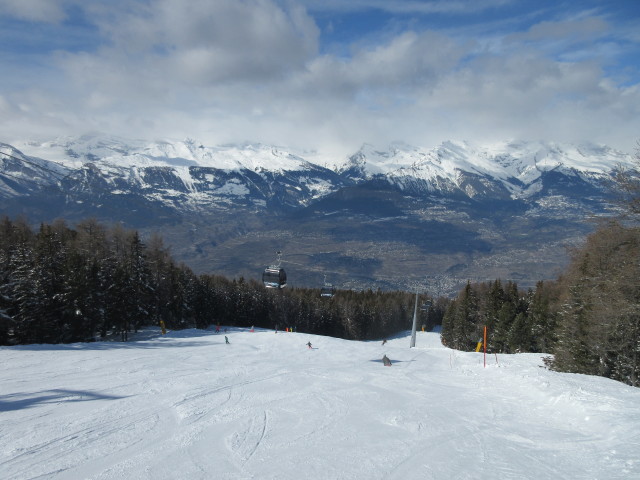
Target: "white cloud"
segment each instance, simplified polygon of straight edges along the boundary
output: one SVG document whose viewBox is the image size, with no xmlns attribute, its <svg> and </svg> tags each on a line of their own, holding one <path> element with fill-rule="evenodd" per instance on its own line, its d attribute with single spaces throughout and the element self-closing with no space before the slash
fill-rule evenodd
<svg viewBox="0 0 640 480">
<path fill-rule="evenodd" d="M 593 41 L 594 39 L 607 34 L 610 30 L 610 25 L 605 21 L 598 17 L 589 17 L 577 20 L 569 21 L 543 21 L 532 26 L 528 31 L 515 33 L 507 36 L 506 39 L 509 42 L 546 42 L 555 40 L 570 41 Z"/>
<path fill-rule="evenodd" d="M 485 0 L 481 1 L 475 0 L 385 0 L 301 0 L 301 2 L 309 8 L 316 10 L 341 11 L 358 11 L 376 9 L 392 13 L 415 14 L 428 14 L 439 13 L 466 14 L 475 13 L 506 5 L 512 4 L 514 0 Z"/>
<path fill-rule="evenodd" d="M 22 20 L 51 23 L 59 23 L 67 17 L 65 10 L 66 7 L 73 2 L 69 0 L 0 0 L 0 11 L 4 15 L 13 16 Z"/>
<path fill-rule="evenodd" d="M 196 137 L 206 142 L 257 141 L 348 153 L 364 142 L 382 143 L 396 139 L 427 146 L 448 138 L 492 141 L 512 138 L 579 139 L 619 142 L 613 146 L 631 149 L 639 136 L 640 96 L 637 85 L 619 86 L 607 77 L 603 68 L 606 56 L 589 49 L 589 37 L 611 39 L 612 24 L 586 16 L 566 22 L 542 22 L 524 31 L 501 37 L 484 38 L 430 31 L 406 31 L 376 39 L 376 44 L 354 43 L 348 55 L 319 54 L 320 32 L 312 17 L 297 3 L 278 3 L 274 0 L 206 0 L 137 2 L 87 3 L 84 14 L 103 37 L 94 50 L 57 52 L 54 58 L 58 69 L 44 79 L 29 79 L 30 89 L 0 91 L 0 110 L 11 113 L 11 120 L 0 119 L 3 132 L 69 133 L 95 130 L 137 137 Z M 417 2 L 397 2 L 407 8 L 418 8 Z M 444 2 L 428 2 L 431 8 L 444 8 Z"/>
<path fill-rule="evenodd" d="M 147 9 L 101 25 L 112 41 L 114 51 L 126 53 L 128 57 L 122 60 L 136 62 L 137 57 L 141 55 L 149 62 L 146 67 L 178 80 L 202 84 L 213 83 L 226 80 L 261 80 L 272 77 L 279 77 L 284 72 L 301 68 L 306 60 L 316 54 L 318 31 L 312 19 L 298 6 L 284 11 L 268 0 L 220 0 L 213 2 L 202 0 L 159 0 Z"/>
</svg>

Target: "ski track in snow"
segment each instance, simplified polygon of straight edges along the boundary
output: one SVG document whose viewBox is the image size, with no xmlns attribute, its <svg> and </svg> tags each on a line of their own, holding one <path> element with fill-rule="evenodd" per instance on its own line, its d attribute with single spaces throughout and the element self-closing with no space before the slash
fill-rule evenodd
<svg viewBox="0 0 640 480">
<path fill-rule="evenodd" d="M 161 335 L 149 328 L 128 344 L 101 342 L 89 344 L 0 347 L 0 423 L 0 476 L 4 479 L 297 479 L 304 477 L 311 479 L 627 479 L 640 478 L 640 390 L 603 378 L 552 372 L 542 367 L 541 354 L 488 356 L 485 369 L 482 354 L 453 351 L 442 346 L 436 333 L 418 333 L 417 348 L 409 349 L 409 335 L 400 335 L 383 346 L 378 342 L 352 342 L 327 337 L 260 330 L 253 333 L 236 328 L 227 333 L 232 344 L 212 332 L 191 330 Z M 387 353 L 394 365 L 385 368 L 380 358 Z M 306 349 L 309 339 L 317 349 Z"/>
</svg>

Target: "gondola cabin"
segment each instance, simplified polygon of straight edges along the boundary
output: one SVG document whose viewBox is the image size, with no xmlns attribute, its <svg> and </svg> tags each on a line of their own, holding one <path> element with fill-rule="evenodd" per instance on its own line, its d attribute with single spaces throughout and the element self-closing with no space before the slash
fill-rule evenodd
<svg viewBox="0 0 640 480">
<path fill-rule="evenodd" d="M 327 282 L 327 277 L 325 274 L 324 279 L 324 283 L 321 289 L 320 296 L 323 297 L 332 297 L 335 295 L 336 291 L 335 287 L 330 283 Z"/>
<path fill-rule="evenodd" d="M 282 288 L 286 286 L 287 279 L 285 269 L 275 266 L 270 266 L 264 270 L 262 277 L 263 284 L 267 288 Z"/>
<path fill-rule="evenodd" d="M 321 288 L 321 291 L 320 296 L 323 297 L 332 297 L 334 296 L 336 292 L 336 288 L 334 286 L 330 285 L 326 285 Z"/>
</svg>

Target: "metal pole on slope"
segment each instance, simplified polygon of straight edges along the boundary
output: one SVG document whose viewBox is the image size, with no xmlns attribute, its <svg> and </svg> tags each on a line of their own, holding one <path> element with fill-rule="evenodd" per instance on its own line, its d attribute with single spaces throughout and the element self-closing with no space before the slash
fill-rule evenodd
<svg viewBox="0 0 640 480">
<path fill-rule="evenodd" d="M 411 348 L 415 347 L 416 340 L 417 318 L 418 296 L 418 292 L 416 289 L 416 295 L 414 311 L 412 330 L 411 338 L 410 347 Z"/>
<path fill-rule="evenodd" d="M 486 348 L 487 340 L 487 326 L 484 326 L 483 344 L 484 350 L 484 368 L 486 368 L 486 356 L 487 346 Z"/>
</svg>

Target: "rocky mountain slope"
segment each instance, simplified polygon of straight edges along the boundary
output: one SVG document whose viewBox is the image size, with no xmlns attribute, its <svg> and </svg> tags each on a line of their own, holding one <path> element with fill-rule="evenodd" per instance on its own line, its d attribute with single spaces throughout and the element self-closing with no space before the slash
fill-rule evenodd
<svg viewBox="0 0 640 480">
<path fill-rule="evenodd" d="M 281 249 L 291 286 L 319 286 L 324 276 L 341 288 L 425 288 L 437 293 L 452 293 L 462 282 L 499 278 L 516 280 L 522 286 L 532 286 L 537 280 L 554 278 L 567 261 L 567 246 L 576 244 L 593 228 L 592 217 L 611 214 L 611 173 L 618 165 L 632 166 L 630 156 L 606 147 L 590 145 L 561 145 L 539 142 L 509 142 L 483 147 L 463 142 L 446 142 L 431 150 L 397 143 L 382 152 L 367 144 L 347 159 L 326 159 L 313 152 L 297 152 L 266 145 L 206 146 L 193 140 L 152 142 L 126 140 L 99 136 L 86 136 L 39 143 L 0 144 L 0 208 L 11 217 L 23 213 L 33 223 L 64 217 L 70 223 L 93 216 L 107 223 L 121 222 L 144 233 L 160 232 L 176 257 L 199 272 L 258 279 L 262 268 L 273 260 L 274 252 Z"/>
</svg>

